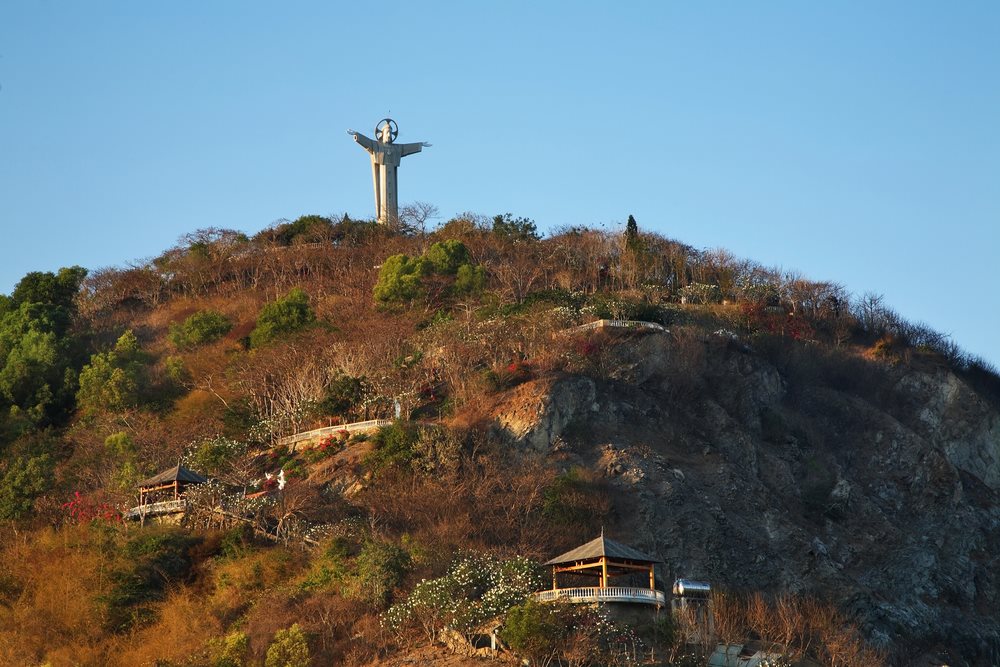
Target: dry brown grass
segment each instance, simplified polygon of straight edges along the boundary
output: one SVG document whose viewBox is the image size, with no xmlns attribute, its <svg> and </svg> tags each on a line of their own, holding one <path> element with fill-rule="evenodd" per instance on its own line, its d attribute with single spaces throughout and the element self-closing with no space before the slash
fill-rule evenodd
<svg viewBox="0 0 1000 667">
<path fill-rule="evenodd" d="M 885 653 L 866 644 L 856 627 L 830 603 L 811 598 L 786 594 L 770 599 L 758 592 L 746 595 L 718 592 L 712 598 L 711 608 L 714 631 L 719 640 L 728 643 L 741 643 L 749 639 L 756 639 L 768 644 L 780 645 L 785 655 L 794 660 L 808 658 L 833 667 L 873 667 L 886 664 L 887 657 Z"/>
<path fill-rule="evenodd" d="M 222 624 L 209 610 L 200 597 L 190 591 L 180 590 L 168 597 L 158 608 L 158 617 L 155 623 L 143 627 L 118 642 L 114 653 L 109 655 L 108 664 L 124 667 L 155 665 L 159 661 L 182 664 L 189 659 L 202 653 L 209 639 L 222 633 Z"/>
</svg>

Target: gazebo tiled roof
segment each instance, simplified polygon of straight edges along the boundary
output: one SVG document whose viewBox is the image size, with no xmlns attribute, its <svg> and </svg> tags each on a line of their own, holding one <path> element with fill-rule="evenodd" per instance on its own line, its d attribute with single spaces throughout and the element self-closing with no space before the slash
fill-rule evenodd
<svg viewBox="0 0 1000 667">
<path fill-rule="evenodd" d="M 637 563 L 657 563 L 662 561 L 628 546 L 607 538 L 602 535 L 601 536 L 552 559 L 545 563 L 546 567 L 600 558 L 604 557 L 610 559 L 629 561 Z"/>
<path fill-rule="evenodd" d="M 205 483 L 209 480 L 203 476 L 179 464 L 178 465 L 142 481 L 138 484 L 140 488 L 147 487 L 155 487 L 175 482 L 197 484 Z"/>
</svg>

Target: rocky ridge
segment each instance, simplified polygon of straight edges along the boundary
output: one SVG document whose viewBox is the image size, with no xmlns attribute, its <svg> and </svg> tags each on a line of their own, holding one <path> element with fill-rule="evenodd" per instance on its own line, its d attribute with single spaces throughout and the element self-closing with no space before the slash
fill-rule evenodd
<svg viewBox="0 0 1000 667">
<path fill-rule="evenodd" d="M 1000 541 L 1000 410 L 949 370 L 857 361 L 862 377 L 845 379 L 784 373 L 769 356 L 725 331 L 692 340 L 662 332 L 612 336 L 600 370 L 532 381 L 511 390 L 494 413 L 496 428 L 523 448 L 544 452 L 564 466 L 584 466 L 609 481 L 619 536 L 664 558 L 667 576 L 706 578 L 721 587 L 824 595 L 837 601 L 860 624 L 872 642 L 904 655 L 946 645 L 959 653 L 967 664 L 1000 664 L 1000 582 L 996 573 Z"/>
</svg>

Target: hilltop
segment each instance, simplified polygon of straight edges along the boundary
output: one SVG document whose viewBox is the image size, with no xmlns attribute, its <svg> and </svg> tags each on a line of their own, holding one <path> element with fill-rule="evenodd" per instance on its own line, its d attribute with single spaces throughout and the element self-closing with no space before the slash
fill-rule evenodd
<svg viewBox="0 0 1000 667">
<path fill-rule="evenodd" d="M 1000 591 L 994 554 L 1000 549 L 1000 381 L 994 369 L 926 327 L 908 322 L 873 294 L 854 296 L 837 284 L 813 281 L 640 230 L 632 219 L 621 233 L 570 227 L 542 237 L 526 217 L 464 215 L 434 229 L 309 216 L 277 224 L 253 236 L 219 228 L 194 232 L 158 257 L 123 268 L 28 274 L 0 305 L 0 513 L 7 538 L 0 564 L 0 655 L 8 664 L 100 664 L 110 654 L 121 664 L 261 664 L 276 643 L 308 652 L 318 664 L 369 664 L 427 652 L 444 625 L 461 626 L 451 606 L 424 617 L 410 610 L 425 580 L 451 582 L 453 563 L 465 563 L 481 583 L 452 587 L 448 604 L 480 600 L 496 571 L 534 581 L 530 566 L 606 532 L 664 560 L 659 588 L 682 576 L 709 580 L 736 599 L 759 592 L 762 604 L 820 605 L 827 625 L 810 626 L 801 655 L 844 665 L 947 660 L 953 665 L 994 664 L 1000 656 Z M 215 480 L 191 493 L 185 527 L 121 524 L 119 513 L 137 503 L 136 483 L 179 462 Z M 281 438 L 310 429 L 375 419 L 394 420 L 379 431 L 340 432 L 290 447 Z M 784 639 L 743 606 L 725 639 Z M 662 657 L 682 645 L 680 628 L 669 639 L 643 637 Z M 289 482 L 278 494 L 263 475 L 281 470 Z M 649 323 L 642 326 L 582 327 L 598 320 Z"/>
</svg>

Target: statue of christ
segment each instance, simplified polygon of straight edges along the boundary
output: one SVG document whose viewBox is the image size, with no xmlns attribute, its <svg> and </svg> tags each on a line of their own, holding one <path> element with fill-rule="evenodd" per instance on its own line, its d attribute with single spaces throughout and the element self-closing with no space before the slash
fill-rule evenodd
<svg viewBox="0 0 1000 667">
<path fill-rule="evenodd" d="M 424 142 L 401 144 L 394 143 L 398 133 L 398 127 L 392 118 L 383 118 L 375 128 L 376 139 L 372 139 L 352 130 L 347 131 L 370 155 L 372 167 L 376 210 L 379 223 L 396 222 L 398 215 L 397 170 L 402 157 L 420 152 L 423 147 L 428 147 L 432 144 Z"/>
</svg>

